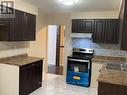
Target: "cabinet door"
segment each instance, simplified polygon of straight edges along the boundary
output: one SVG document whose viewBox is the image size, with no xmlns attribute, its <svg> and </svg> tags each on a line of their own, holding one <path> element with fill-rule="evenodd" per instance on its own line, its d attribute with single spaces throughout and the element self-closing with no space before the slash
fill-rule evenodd
<svg viewBox="0 0 127 95">
<path fill-rule="evenodd" d="M 99 43 L 103 43 L 104 36 L 105 26 L 105 20 L 95 20 L 94 32 L 93 37 L 93 42 Z"/>
<path fill-rule="evenodd" d="M 117 90 L 115 86 L 116 85 L 113 85 L 106 83 L 99 82 L 98 85 L 98 95 L 119 95 L 117 94 Z M 122 94 L 121 93 L 121 95 L 122 95 Z"/>
<path fill-rule="evenodd" d="M 118 41 L 118 24 L 117 20 L 112 20 L 108 19 L 110 20 L 106 20 L 106 24 L 104 36 L 104 43 L 117 43 Z"/>
<path fill-rule="evenodd" d="M 120 38 L 121 42 L 121 49 L 123 50 L 127 50 L 127 10 L 126 12 L 127 8 L 127 1 L 125 0 L 123 0 L 121 8 L 120 17 L 120 32 L 119 32 L 121 35 L 121 40 Z"/>
<path fill-rule="evenodd" d="M 98 85 L 98 95 L 127 95 L 127 89 L 126 91 L 127 87 L 125 86 L 119 85 L 107 83 L 99 82 Z"/>
<path fill-rule="evenodd" d="M 36 80 L 35 85 L 37 85 L 33 88 L 37 89 L 36 88 L 41 86 L 42 84 L 42 67 L 43 69 L 42 61 L 39 61 L 35 63 L 36 65 L 36 78 L 35 76 Z"/>
<path fill-rule="evenodd" d="M 83 20 L 83 29 L 84 33 L 93 33 L 94 25 L 94 20 Z"/>
<path fill-rule="evenodd" d="M 22 66 L 20 69 L 20 75 L 19 80 L 20 78 L 19 83 L 19 95 L 26 95 L 30 93 L 32 88 L 32 83 L 33 85 L 32 81 L 33 81 L 32 75 L 33 77 L 33 72 L 32 74 L 33 70 L 32 65 L 25 65 L 27 66 Z"/>
<path fill-rule="evenodd" d="M 125 23 L 124 21 L 123 28 L 124 26 L 123 30 L 121 43 L 121 49 L 123 50 L 127 50 L 127 28 L 126 30 L 127 24 L 127 20 Z"/>
<path fill-rule="evenodd" d="M 24 12 L 17 10 L 15 10 L 15 18 L 11 18 L 10 21 L 10 41 L 22 41 L 23 40 L 23 36 L 24 34 L 23 33 L 25 24 L 24 21 Z"/>
<path fill-rule="evenodd" d="M 72 22 L 72 33 L 83 33 L 83 20 L 79 19 L 73 19 Z"/>
<path fill-rule="evenodd" d="M 36 16 L 28 13 L 17 10 L 15 12 L 15 18 L 11 18 L 10 23 L 10 41 L 33 41 L 35 40 L 36 32 Z"/>
<path fill-rule="evenodd" d="M 19 83 L 20 87 L 19 85 L 19 91 L 20 95 L 27 95 L 35 90 L 39 87 L 41 87 L 42 81 L 42 61 L 38 61 L 33 63 L 20 67 L 20 79 L 19 77 L 20 81 Z"/>
<path fill-rule="evenodd" d="M 9 30 L 10 26 L 9 22 L 9 18 L 0 18 L 0 41 L 8 41 L 9 39 Z"/>
<path fill-rule="evenodd" d="M 25 31 L 23 32 L 24 34 L 24 40 L 29 41 L 34 41 L 35 40 L 36 32 L 36 16 L 28 13 L 24 13 L 24 18 L 26 27 L 25 25 L 24 29 L 25 27 Z"/>
<path fill-rule="evenodd" d="M 31 81 L 32 86 L 32 90 L 34 90 L 41 86 L 42 82 L 42 61 L 38 61 L 36 62 L 35 62 L 31 65 L 32 67 L 31 66 L 32 70 L 32 77 L 31 75 L 32 79 L 32 83 Z"/>
</svg>

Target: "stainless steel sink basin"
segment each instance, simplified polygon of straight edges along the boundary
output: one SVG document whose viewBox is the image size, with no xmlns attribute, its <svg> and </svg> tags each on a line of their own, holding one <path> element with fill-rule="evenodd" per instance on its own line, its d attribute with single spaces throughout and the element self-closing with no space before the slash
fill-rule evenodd
<svg viewBox="0 0 127 95">
<path fill-rule="evenodd" d="M 116 70 L 125 71 L 127 72 L 127 64 L 118 64 L 112 63 L 108 63 L 106 67 L 108 69 Z"/>
</svg>

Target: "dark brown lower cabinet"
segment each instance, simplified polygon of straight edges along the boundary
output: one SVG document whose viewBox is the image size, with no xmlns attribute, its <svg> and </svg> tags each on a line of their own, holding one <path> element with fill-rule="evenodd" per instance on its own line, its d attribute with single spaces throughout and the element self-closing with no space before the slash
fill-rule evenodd
<svg viewBox="0 0 127 95">
<path fill-rule="evenodd" d="M 20 77 L 19 82 L 19 95 L 28 95 L 29 94 L 38 88 L 41 87 L 42 83 L 42 65 L 43 61 L 42 60 L 40 61 L 34 62 L 30 64 L 26 65 L 20 67 L 20 74 L 19 79 Z"/>
<path fill-rule="evenodd" d="M 98 85 L 98 95 L 127 95 L 127 86 L 123 86 L 111 84 L 107 83 L 99 82 Z"/>
</svg>

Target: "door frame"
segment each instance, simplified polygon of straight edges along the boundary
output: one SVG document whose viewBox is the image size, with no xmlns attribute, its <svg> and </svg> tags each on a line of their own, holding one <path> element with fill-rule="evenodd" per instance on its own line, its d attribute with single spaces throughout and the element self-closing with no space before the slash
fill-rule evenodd
<svg viewBox="0 0 127 95">
<path fill-rule="evenodd" d="M 60 65 L 60 47 L 61 35 L 61 25 L 58 25 L 57 31 L 56 42 L 56 62 L 55 63 L 56 67 L 59 67 Z"/>
</svg>

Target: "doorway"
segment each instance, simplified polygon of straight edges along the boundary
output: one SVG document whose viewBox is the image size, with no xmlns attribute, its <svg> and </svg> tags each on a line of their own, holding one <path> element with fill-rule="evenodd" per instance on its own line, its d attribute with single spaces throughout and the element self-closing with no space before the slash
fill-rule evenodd
<svg viewBox="0 0 127 95">
<path fill-rule="evenodd" d="M 63 75 L 64 59 L 64 42 L 65 38 L 64 34 L 65 30 L 65 26 L 63 25 L 48 25 L 48 73 L 56 74 L 61 75 Z"/>
</svg>

